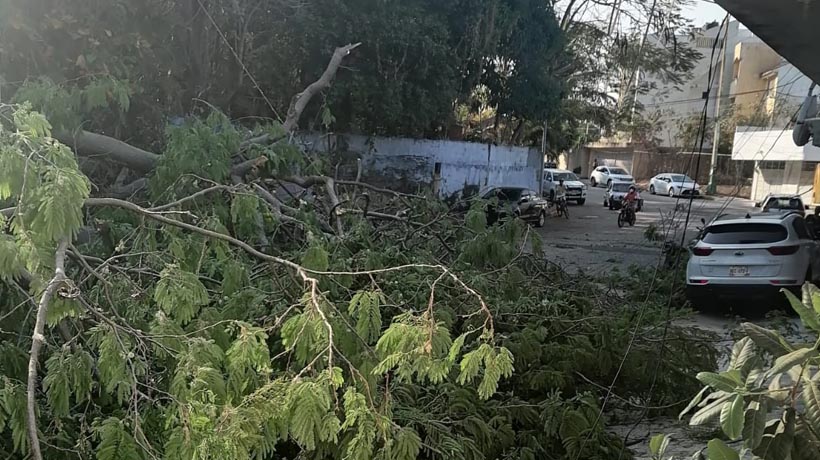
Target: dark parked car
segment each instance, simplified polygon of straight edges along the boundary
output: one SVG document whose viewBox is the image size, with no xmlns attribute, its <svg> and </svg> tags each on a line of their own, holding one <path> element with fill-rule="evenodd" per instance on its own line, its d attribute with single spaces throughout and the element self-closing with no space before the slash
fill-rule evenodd
<svg viewBox="0 0 820 460">
<path fill-rule="evenodd" d="M 541 227 L 545 224 L 549 202 L 537 196 L 537 192 L 521 187 L 494 187 L 480 193 L 480 198 L 491 201 L 486 207 L 487 223 L 491 225 L 497 222 L 511 217 L 520 218 L 537 227 Z"/>
</svg>

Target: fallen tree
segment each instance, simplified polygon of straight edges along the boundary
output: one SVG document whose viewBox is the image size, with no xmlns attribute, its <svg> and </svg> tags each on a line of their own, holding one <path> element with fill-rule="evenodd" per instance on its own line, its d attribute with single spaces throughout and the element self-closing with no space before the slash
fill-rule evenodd
<svg viewBox="0 0 820 460">
<path fill-rule="evenodd" d="M 401 194 L 356 181 L 336 181 L 324 173 L 320 162 L 287 141 L 295 124 L 259 129 L 247 138 L 219 112 L 169 130 L 166 149 L 159 155 L 86 133 L 74 147 L 81 156 L 93 151 L 134 170 L 117 173 L 116 184 L 133 175 L 128 200 L 104 195 L 112 187 L 93 188 L 70 148 L 53 140 L 49 121 L 26 105 L 1 107 L 0 137 L 0 297 L 0 430 L 4 430 L 0 450 L 9 457 L 126 459 L 323 458 L 373 459 L 561 458 L 620 459 L 625 446 L 605 431 L 599 402 L 603 397 L 634 404 L 670 405 L 698 384 L 672 373 L 649 379 L 650 365 L 668 371 L 710 366 L 713 356 L 707 344 L 671 340 L 669 347 L 687 347 L 672 360 L 657 363 L 656 333 L 661 314 L 642 324 L 628 300 L 583 277 L 569 277 L 541 257 L 538 236 L 517 221 L 489 228 L 479 203 L 463 217 L 431 197 Z M 310 97 L 327 85 L 342 57 L 356 45 L 338 49 L 323 78 L 295 98 L 287 118 L 298 117 Z M 691 337 L 691 332 L 673 330 L 673 338 Z"/>
</svg>

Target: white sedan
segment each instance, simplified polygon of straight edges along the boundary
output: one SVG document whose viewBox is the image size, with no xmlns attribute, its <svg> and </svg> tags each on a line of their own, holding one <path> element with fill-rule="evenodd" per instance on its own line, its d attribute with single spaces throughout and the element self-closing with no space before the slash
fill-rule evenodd
<svg viewBox="0 0 820 460">
<path fill-rule="evenodd" d="M 683 174 L 669 173 L 661 173 L 650 179 L 649 186 L 649 190 L 651 194 L 663 194 L 671 197 L 678 196 L 700 195 L 700 186 L 691 178 Z"/>
</svg>

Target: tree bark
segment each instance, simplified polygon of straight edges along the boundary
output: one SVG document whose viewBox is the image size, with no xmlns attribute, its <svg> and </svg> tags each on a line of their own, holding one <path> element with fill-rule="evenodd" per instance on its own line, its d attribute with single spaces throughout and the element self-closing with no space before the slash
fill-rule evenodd
<svg viewBox="0 0 820 460">
<path fill-rule="evenodd" d="M 295 130 L 302 113 L 309 102 L 314 95 L 328 87 L 334 78 L 343 59 L 353 50 L 358 47 L 362 43 L 356 43 L 336 48 L 325 70 L 319 79 L 312 83 L 302 92 L 294 96 L 291 102 L 284 125 L 285 131 L 289 133 Z"/>
<path fill-rule="evenodd" d="M 81 130 L 75 134 L 67 132 L 57 132 L 53 136 L 62 143 L 73 148 L 80 156 L 104 156 L 137 172 L 144 173 L 150 172 L 155 166 L 160 156 L 154 153 L 143 150 L 108 136 L 102 135 Z"/>
<path fill-rule="evenodd" d="M 69 242 L 68 239 L 62 239 L 58 245 L 55 256 L 55 272 L 42 295 L 38 306 L 34 331 L 32 335 L 32 341 L 28 369 L 27 392 L 27 426 L 31 451 L 31 459 L 36 460 L 42 460 L 37 424 L 36 405 L 36 399 L 35 395 L 37 386 L 39 354 L 45 340 L 44 331 L 49 302 L 59 287 L 66 281 L 65 270 L 64 271 L 66 251 Z"/>
</svg>

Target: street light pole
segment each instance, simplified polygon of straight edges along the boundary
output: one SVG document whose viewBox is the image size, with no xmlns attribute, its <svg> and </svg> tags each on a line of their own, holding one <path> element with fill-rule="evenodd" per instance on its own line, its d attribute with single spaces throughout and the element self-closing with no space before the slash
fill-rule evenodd
<svg viewBox="0 0 820 460">
<path fill-rule="evenodd" d="M 715 107 L 715 121 L 709 178 L 707 188 L 707 194 L 716 194 L 716 187 L 715 178 L 717 167 L 717 160 L 718 148 L 720 140 L 720 108 L 724 79 L 725 57 L 727 52 L 730 14 L 729 16 L 728 12 L 723 22 L 725 27 L 723 41 L 721 48 L 721 54 L 718 85 Z M 719 29 L 717 38 L 719 38 L 720 29 Z"/>
</svg>

